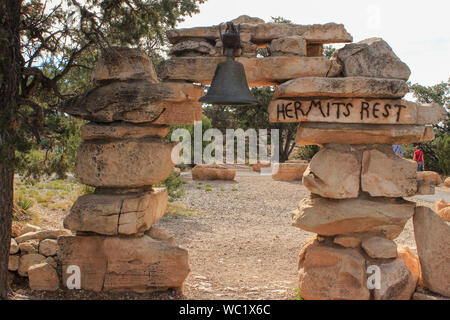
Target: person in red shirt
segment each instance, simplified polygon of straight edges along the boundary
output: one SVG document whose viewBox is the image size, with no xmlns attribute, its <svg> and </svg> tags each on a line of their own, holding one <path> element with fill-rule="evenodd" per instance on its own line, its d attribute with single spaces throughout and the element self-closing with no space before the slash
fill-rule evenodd
<svg viewBox="0 0 450 320">
<path fill-rule="evenodd" d="M 417 169 L 417 171 L 424 171 L 424 154 L 422 150 L 421 151 L 419 146 L 416 146 L 416 150 L 414 153 L 414 161 L 416 161 L 418 166 Z"/>
</svg>

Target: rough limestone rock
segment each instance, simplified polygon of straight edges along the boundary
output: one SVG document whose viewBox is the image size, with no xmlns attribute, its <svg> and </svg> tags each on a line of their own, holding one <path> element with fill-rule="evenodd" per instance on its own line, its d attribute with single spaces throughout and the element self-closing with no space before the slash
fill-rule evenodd
<svg viewBox="0 0 450 320">
<path fill-rule="evenodd" d="M 66 236 L 71 235 L 70 231 L 68 230 L 63 229 L 60 229 L 56 230 L 44 230 L 33 232 L 29 232 L 20 236 L 15 238 L 15 239 L 19 244 L 29 240 L 37 240 L 52 239 L 56 239 L 60 236 Z"/>
<path fill-rule="evenodd" d="M 232 21 L 235 25 L 240 24 L 261 24 L 266 22 L 262 19 L 257 17 L 251 17 L 247 15 L 242 15 L 237 18 L 233 19 Z"/>
<path fill-rule="evenodd" d="M 186 40 L 178 43 L 172 46 L 169 52 L 170 55 L 177 56 L 195 56 L 208 55 L 212 55 L 216 54 L 216 48 L 212 44 L 205 40 L 204 41 L 194 40 Z"/>
<path fill-rule="evenodd" d="M 157 241 L 145 235 L 141 237 L 99 237 L 95 236 L 85 237 L 62 237 L 58 239 L 58 257 L 62 264 L 63 283 L 65 284 L 69 275 L 64 271 L 71 265 L 76 265 L 80 267 L 82 276 L 81 281 L 81 289 L 96 291 L 133 292 L 142 293 L 181 287 L 189 272 L 188 255 L 186 250 L 172 245 L 166 241 Z"/>
<path fill-rule="evenodd" d="M 417 188 L 418 186 L 417 194 L 420 195 L 434 195 L 435 193 L 435 187 L 434 182 L 431 182 L 427 180 L 417 179 Z"/>
<path fill-rule="evenodd" d="M 311 123 L 300 123 L 295 140 L 296 144 L 301 146 L 306 145 L 321 145 L 333 143 L 336 144 L 386 144 L 390 145 L 399 144 L 406 144 L 416 142 L 425 142 L 435 140 L 434 132 L 432 127 L 409 125 L 374 125 L 331 123 L 309 122 Z"/>
<path fill-rule="evenodd" d="M 432 183 L 436 186 L 440 185 L 442 182 L 442 180 L 440 176 L 437 172 L 431 171 L 420 171 L 422 172 L 417 172 L 417 178 L 423 180 L 428 181 Z"/>
<path fill-rule="evenodd" d="M 374 300 L 410 300 L 416 288 L 417 282 L 407 267 L 402 258 L 397 258 L 394 260 L 389 262 L 383 263 L 376 261 L 372 263 L 380 267 L 381 274 L 380 289 L 374 289 Z"/>
<path fill-rule="evenodd" d="M 336 55 L 337 59 L 342 62 L 344 75 L 346 77 L 359 76 L 381 78 L 386 78 L 399 79 L 407 81 L 411 73 L 409 67 L 397 57 L 390 46 L 385 41 L 380 38 L 372 38 L 358 42 L 346 45 L 341 49 L 337 50 Z"/>
<path fill-rule="evenodd" d="M 158 82 L 157 76 L 150 57 L 142 51 L 135 49 L 123 47 L 114 47 L 114 52 L 102 55 L 92 73 L 92 81 L 101 83 L 113 80 L 145 80 L 154 83 Z"/>
<path fill-rule="evenodd" d="M 178 143 L 172 142 L 168 143 L 159 139 L 151 138 L 144 138 L 140 139 L 132 139 L 101 141 L 86 141 L 81 144 L 78 151 L 75 169 L 75 174 L 80 181 L 85 184 L 97 187 L 134 187 L 147 186 L 157 184 L 165 180 L 171 172 L 175 164 L 171 160 L 172 149 Z"/>
<path fill-rule="evenodd" d="M 43 263 L 34 265 L 30 267 L 28 271 L 29 285 L 32 290 L 39 290 L 54 291 L 59 288 L 59 277 L 54 267 L 49 264 L 45 262 Z"/>
<path fill-rule="evenodd" d="M 315 244 L 311 244 L 300 254 L 299 265 L 299 295 L 306 300 L 336 300 L 340 299 L 353 300 L 369 300 L 370 293 L 366 285 L 366 276 L 365 261 L 363 257 L 357 250 L 353 249 L 336 248 Z"/>
<path fill-rule="evenodd" d="M 397 250 L 398 256 L 402 258 L 412 275 L 415 282 L 422 286 L 423 286 L 421 275 L 420 264 L 419 258 L 413 253 L 410 248 L 405 246 L 401 246 L 397 248 Z"/>
<path fill-rule="evenodd" d="M 14 254 L 15 254 L 19 251 L 19 247 L 16 241 L 14 240 L 16 239 L 11 238 L 10 243 L 10 249 L 9 254 L 13 255 Z"/>
<path fill-rule="evenodd" d="M 57 241 L 52 239 L 44 239 L 46 240 L 42 240 L 39 244 L 39 253 L 42 255 L 47 256 L 47 257 L 56 255 L 57 249 Z"/>
<path fill-rule="evenodd" d="M 211 164 L 197 164 L 192 170 L 192 176 L 193 180 L 234 180 L 236 174 L 235 170 L 227 168 L 223 165 Z"/>
<path fill-rule="evenodd" d="M 267 48 L 271 56 L 285 55 L 289 55 L 306 56 L 306 44 L 307 44 L 305 39 L 299 36 L 290 36 L 290 37 L 274 39 L 271 43 Z"/>
<path fill-rule="evenodd" d="M 393 258 L 397 258 L 397 246 L 395 242 L 391 240 L 387 239 L 383 237 L 375 236 L 376 237 L 371 237 L 362 241 L 362 247 L 368 255 L 372 258 L 386 259 Z"/>
<path fill-rule="evenodd" d="M 286 162 L 284 163 L 274 164 L 272 167 L 272 179 L 278 181 L 298 181 L 302 180 L 303 175 L 308 167 L 308 162 Z"/>
<path fill-rule="evenodd" d="M 364 77 L 354 77 L 333 78 L 315 77 L 309 77 L 293 79 L 281 84 L 275 88 L 274 99 L 283 98 L 306 97 L 354 97 L 377 98 L 403 98 L 409 91 L 405 81 L 396 79 L 388 79 Z"/>
<path fill-rule="evenodd" d="M 356 248 L 360 246 L 361 242 L 361 241 L 360 237 L 348 235 L 337 235 L 333 240 L 333 242 L 340 245 L 344 247 L 351 248 Z"/>
<path fill-rule="evenodd" d="M 450 222 L 450 203 L 442 199 L 440 199 L 434 204 L 433 208 L 434 210 L 444 221 L 449 222 Z"/>
<path fill-rule="evenodd" d="M 80 127 L 82 140 L 111 139 L 123 139 L 136 138 L 151 137 L 164 138 L 168 133 L 171 127 L 167 125 L 141 124 L 133 124 L 122 122 L 116 122 L 105 124 L 91 122 Z"/>
<path fill-rule="evenodd" d="M 20 256 L 16 255 L 11 255 L 9 256 L 8 265 L 8 270 L 13 272 L 18 270 L 19 266 L 19 260 Z"/>
<path fill-rule="evenodd" d="M 30 232 L 34 232 L 39 231 L 42 229 L 39 227 L 28 223 L 26 224 L 14 224 L 12 225 L 18 227 L 11 231 L 16 231 L 11 233 L 13 237 L 18 237 L 24 234 Z"/>
<path fill-rule="evenodd" d="M 416 194 L 417 190 L 417 183 L 416 178 L 417 164 L 415 161 L 401 158 L 394 153 L 391 146 L 379 146 L 379 150 L 376 149 L 364 151 L 362 160 L 361 183 L 362 191 L 369 193 L 372 197 L 407 197 Z"/>
<path fill-rule="evenodd" d="M 24 277 L 28 276 L 28 270 L 31 266 L 42 263 L 47 259 L 43 256 L 39 254 L 33 253 L 31 254 L 26 254 L 21 256 L 19 261 L 19 265 L 18 272 L 20 276 Z"/>
<path fill-rule="evenodd" d="M 272 40 L 292 36 L 301 36 L 309 42 L 316 43 L 336 43 L 349 42 L 354 41 L 352 37 L 345 29 L 344 25 L 334 23 L 307 25 L 300 25 L 280 23 L 257 23 L 253 20 L 247 23 L 241 23 L 239 32 L 251 35 L 251 41 L 259 44 L 270 43 Z M 201 38 L 209 40 L 220 39 L 219 26 L 210 26 L 208 27 L 202 27 L 175 29 L 170 30 L 166 33 L 170 43 L 174 44 L 187 38 L 191 39 L 196 38 Z M 226 29 L 222 25 L 222 32 Z"/>
<path fill-rule="evenodd" d="M 104 235 L 129 235 L 141 233 L 147 230 L 158 220 L 164 215 L 167 207 L 168 196 L 167 189 L 163 188 L 156 188 L 150 192 L 125 195 L 103 194 L 97 194 L 83 195 L 77 199 L 64 221 L 65 228 L 75 231 L 92 232 Z"/>
<path fill-rule="evenodd" d="M 449 177 L 445 179 L 444 184 L 445 187 L 449 187 L 450 189 L 450 177 Z"/>
<path fill-rule="evenodd" d="M 168 105 L 195 105 L 199 98 L 203 96 L 203 89 L 192 84 L 168 82 L 160 83 L 152 83 L 145 81 L 134 81 L 132 82 L 113 82 L 90 90 L 73 98 L 67 100 L 59 106 L 61 110 L 69 114 L 89 120 L 97 122 L 102 122 L 125 121 L 136 123 L 153 122 L 158 119 Z M 179 107 L 179 112 L 183 111 L 183 107 Z"/>
<path fill-rule="evenodd" d="M 175 244 L 175 240 L 172 235 L 168 233 L 162 229 L 154 226 L 152 226 L 149 230 L 145 232 L 145 236 L 146 235 L 156 240 L 165 241 L 173 245 Z"/>
<path fill-rule="evenodd" d="M 39 241 L 37 240 L 29 240 L 19 244 L 19 249 L 21 252 L 22 253 L 38 253 L 39 245 Z"/>
<path fill-rule="evenodd" d="M 415 292 L 412 298 L 412 300 L 428 300 L 439 301 L 444 300 L 442 301 L 449 300 L 450 300 L 450 298 L 445 298 L 439 295 L 437 295 L 430 293 Z"/>
<path fill-rule="evenodd" d="M 360 185 L 360 178 L 361 166 L 356 155 L 352 152 L 348 146 L 343 145 L 330 148 L 326 147 L 319 151 L 313 158 L 303 176 L 303 183 L 305 187 L 313 193 L 326 198 L 338 199 L 357 198 L 359 193 Z"/>
<path fill-rule="evenodd" d="M 307 231 L 314 232 L 324 236 L 331 236 L 343 234 L 367 232 L 381 232 L 387 239 L 395 239 L 402 231 L 406 222 L 414 213 L 415 203 L 406 201 L 401 199 L 389 199 L 363 198 L 340 200 L 327 199 L 316 196 L 312 196 L 302 200 L 299 204 L 297 209 L 292 212 L 292 225 Z"/>
<path fill-rule="evenodd" d="M 416 244 L 421 267 L 422 275 L 424 286 L 434 292 L 450 297 L 450 226 L 445 222 L 435 213 L 430 208 L 424 207 L 416 207 L 415 214 L 413 220 L 415 239 Z"/>
<path fill-rule="evenodd" d="M 257 58 L 238 57 L 236 60 L 243 64 L 249 86 L 254 87 L 255 86 L 276 85 L 287 80 L 295 78 L 312 76 L 321 77 L 333 77 L 338 75 L 341 71 L 341 66 L 325 57 L 276 56 L 274 57 L 267 57 L 263 59 Z M 224 61 L 226 57 L 179 57 L 163 61 L 161 64 L 161 77 L 166 80 L 185 80 L 197 83 L 210 84 L 213 78 L 218 63 Z"/>
</svg>

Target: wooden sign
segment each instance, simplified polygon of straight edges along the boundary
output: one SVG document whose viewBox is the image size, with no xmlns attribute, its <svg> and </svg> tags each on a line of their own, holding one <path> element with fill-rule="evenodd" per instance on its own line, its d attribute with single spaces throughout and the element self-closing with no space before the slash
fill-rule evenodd
<svg viewBox="0 0 450 320">
<path fill-rule="evenodd" d="M 334 98 L 332 99 L 307 99 L 285 100 L 275 100 L 270 103 L 268 108 L 269 118 L 271 122 L 318 122 L 341 123 L 382 124 L 434 124 L 446 118 L 446 112 L 444 108 L 437 104 L 422 105 L 412 102 L 399 99 L 372 99 L 350 98 Z"/>
</svg>

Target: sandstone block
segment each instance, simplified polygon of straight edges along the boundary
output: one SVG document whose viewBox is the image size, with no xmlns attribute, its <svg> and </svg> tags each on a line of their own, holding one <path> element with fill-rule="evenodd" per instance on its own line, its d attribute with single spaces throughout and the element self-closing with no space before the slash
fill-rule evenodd
<svg viewBox="0 0 450 320">
<path fill-rule="evenodd" d="M 46 240 L 42 240 L 39 244 L 39 253 L 47 257 L 56 255 L 57 249 L 57 241 L 52 239 L 44 239 Z"/>
<path fill-rule="evenodd" d="M 168 133 L 171 127 L 167 125 L 141 124 L 133 124 L 122 122 L 116 122 L 105 124 L 91 122 L 80 127 L 82 140 L 113 139 L 123 139 L 151 137 L 164 138 Z"/>
<path fill-rule="evenodd" d="M 63 283 L 66 283 L 67 277 L 65 271 L 69 265 L 78 265 L 85 276 L 81 278 L 81 288 L 94 291 L 135 292 L 142 293 L 181 287 L 189 272 L 187 251 L 172 245 L 166 241 L 157 241 L 147 236 L 122 238 L 116 237 L 101 237 L 91 236 L 89 237 L 64 237 L 59 239 L 58 257 L 61 261 L 63 274 Z"/>
<path fill-rule="evenodd" d="M 362 191 L 367 192 L 373 197 L 407 197 L 416 194 L 417 190 L 417 183 L 416 178 L 417 164 L 415 161 L 398 157 L 393 151 L 391 146 L 384 146 L 377 150 L 376 149 L 364 151 L 363 155 L 361 177 L 361 185 Z"/>
<path fill-rule="evenodd" d="M 8 265 L 8 271 L 12 271 L 13 272 L 18 270 L 19 266 L 19 258 L 21 258 L 17 255 L 11 255 L 9 256 Z"/>
<path fill-rule="evenodd" d="M 54 291 L 59 288 L 59 277 L 54 267 L 49 264 L 45 262 L 43 263 L 34 265 L 30 267 L 28 273 L 30 289 L 34 290 L 39 290 Z"/>
<path fill-rule="evenodd" d="M 336 76 L 340 71 L 339 67 L 325 57 L 275 56 L 277 57 L 255 58 L 239 57 L 235 59 L 243 64 L 249 86 L 253 86 L 276 85 L 287 80 L 295 78 L 312 76 L 323 77 L 329 76 L 330 77 Z M 161 78 L 169 80 L 185 80 L 197 83 L 210 84 L 213 78 L 217 64 L 225 60 L 225 57 L 179 57 L 166 60 L 161 64 Z"/>
<path fill-rule="evenodd" d="M 152 226 L 149 230 L 145 232 L 145 236 L 146 235 L 156 240 L 165 241 L 173 245 L 175 244 L 175 240 L 172 235 L 168 233 L 162 229 L 154 226 Z"/>
<path fill-rule="evenodd" d="M 143 52 L 137 49 L 122 47 L 121 48 L 115 47 L 114 52 L 102 56 L 95 67 L 92 74 L 92 81 L 98 82 L 102 82 L 114 80 L 145 80 L 154 83 L 158 82 L 157 77 L 151 58 Z"/>
<path fill-rule="evenodd" d="M 74 231 L 93 232 L 98 234 L 107 235 L 129 235 L 141 233 L 147 230 L 158 220 L 163 216 L 166 210 L 168 198 L 167 188 L 155 188 L 152 192 L 124 195 L 96 194 L 86 195 L 79 197 L 71 209 L 69 214 L 64 221 L 64 227 Z"/>
<path fill-rule="evenodd" d="M 253 20 L 248 23 L 241 23 L 240 27 L 241 33 L 251 33 L 252 42 L 257 43 L 268 43 L 275 39 L 292 36 L 301 36 L 309 42 L 316 43 L 332 43 L 351 42 L 354 38 L 347 32 L 342 24 L 329 23 L 321 25 L 317 24 L 313 25 L 301 25 L 277 23 L 257 23 Z M 217 26 L 201 27 L 177 29 L 170 30 L 166 33 L 170 43 L 174 44 L 187 38 L 202 38 L 210 40 L 214 40 L 220 37 L 218 25 Z M 222 26 L 222 32 L 225 30 Z"/>
<path fill-rule="evenodd" d="M 447 177 L 444 182 L 444 186 L 446 187 L 450 187 L 450 177 Z"/>
<path fill-rule="evenodd" d="M 259 24 L 264 23 L 266 22 L 262 19 L 257 17 L 251 17 L 247 15 L 242 15 L 237 18 L 236 18 L 231 21 L 235 24 Z"/>
<path fill-rule="evenodd" d="M 431 171 L 420 171 L 422 172 L 417 172 L 417 178 L 423 180 L 428 181 L 434 185 L 437 186 L 442 183 L 442 180 L 440 176 L 437 172 Z"/>
<path fill-rule="evenodd" d="M 302 180 L 303 175 L 305 171 L 308 167 L 308 162 L 284 162 L 286 163 L 273 164 L 272 169 L 272 179 L 278 181 L 298 181 Z"/>
<path fill-rule="evenodd" d="M 15 239 L 19 244 L 29 240 L 37 240 L 52 239 L 56 239 L 60 236 L 64 236 L 71 235 L 70 231 L 68 230 L 63 229 L 60 229 L 56 230 L 44 230 L 33 232 L 29 232 L 20 236 L 15 238 Z"/>
<path fill-rule="evenodd" d="M 417 283 L 402 258 L 396 258 L 395 260 L 384 263 L 375 263 L 380 267 L 381 273 L 381 289 L 374 289 L 374 300 L 410 300 L 416 288 Z"/>
<path fill-rule="evenodd" d="M 331 143 L 340 144 L 387 144 L 391 145 L 400 144 L 404 144 L 416 142 L 425 142 L 435 140 L 434 132 L 432 127 L 409 125 L 372 125 L 352 124 L 330 123 L 319 123 L 311 122 L 309 123 L 300 123 L 295 140 L 296 144 L 301 146 L 306 145 L 322 145 Z"/>
<path fill-rule="evenodd" d="M 284 98 L 307 97 L 342 97 L 349 98 L 353 97 L 376 98 L 403 98 L 409 91 L 405 81 L 396 79 L 388 79 L 364 77 L 356 77 L 331 78 L 317 77 L 309 77 L 293 79 L 283 83 L 276 87 L 274 94 L 274 99 Z"/>
<path fill-rule="evenodd" d="M 200 164 L 195 166 L 192 170 L 192 174 L 193 180 L 234 180 L 236 171 L 232 169 L 229 169 L 222 165 L 212 164 Z"/>
<path fill-rule="evenodd" d="M 433 208 L 433 209 L 444 221 L 449 222 L 450 222 L 450 203 L 442 199 L 440 199 L 434 203 Z"/>
<path fill-rule="evenodd" d="M 348 235 L 337 235 L 333 240 L 333 242 L 340 245 L 344 247 L 351 248 L 356 248 L 360 246 L 361 242 L 361 241 L 360 237 Z"/>
<path fill-rule="evenodd" d="M 321 245 L 312 245 L 305 250 L 304 254 L 300 256 L 299 265 L 299 293 L 302 298 L 306 300 L 333 300 L 337 299 L 360 300 L 370 300 L 370 293 L 366 285 L 366 278 L 365 261 L 362 255 L 355 249 L 334 248 Z"/>
<path fill-rule="evenodd" d="M 417 179 L 417 183 L 418 189 L 417 194 L 420 195 L 434 195 L 435 193 L 435 187 L 434 183 L 427 180 Z"/>
<path fill-rule="evenodd" d="M 274 39 L 271 43 L 267 48 L 271 56 L 284 55 L 291 55 L 306 56 L 306 40 L 299 36 L 290 36 L 290 37 Z"/>
<path fill-rule="evenodd" d="M 397 246 L 395 242 L 390 240 L 383 237 L 375 236 L 369 238 L 362 241 L 362 247 L 368 255 L 372 258 L 386 259 L 393 258 L 397 258 Z"/>
<path fill-rule="evenodd" d="M 349 44 L 338 50 L 337 49 L 336 55 L 338 60 L 342 62 L 344 66 L 344 76 L 348 77 L 355 76 L 361 76 L 381 78 L 391 78 L 395 79 L 408 80 L 411 72 L 408 66 L 397 57 L 390 46 L 383 40 L 379 38 L 372 38 L 355 43 Z"/>
<path fill-rule="evenodd" d="M 16 241 L 14 240 L 16 239 L 11 238 L 10 243 L 10 249 L 9 254 L 13 255 L 14 254 L 15 254 L 19 251 L 19 247 Z"/>
<path fill-rule="evenodd" d="M 196 104 L 198 99 L 203 95 L 203 88 L 186 83 L 176 82 L 152 83 L 145 81 L 135 81 L 131 82 L 115 82 L 91 89 L 87 92 L 67 100 L 58 107 L 68 114 L 97 122 L 110 122 L 123 120 L 124 121 L 140 123 L 145 122 L 154 122 L 163 113 L 165 108 L 169 105 L 175 104 L 179 106 Z"/>
<path fill-rule="evenodd" d="M 423 285 L 422 280 L 420 267 L 420 263 L 419 259 L 409 248 L 405 246 L 402 246 L 397 248 L 397 250 L 398 256 L 402 258 L 405 263 L 407 267 L 411 273 L 416 284 Z"/>
<path fill-rule="evenodd" d="M 22 253 L 38 253 L 39 243 L 39 241 L 37 240 L 29 240 L 19 244 L 19 249 L 21 252 Z"/>
<path fill-rule="evenodd" d="M 101 141 L 86 141 L 81 144 L 78 151 L 75 169 L 75 174 L 80 181 L 85 184 L 97 187 L 136 187 L 153 185 L 162 182 L 168 177 L 174 166 L 171 160 L 172 149 L 177 143 L 167 143 L 161 140 L 152 138 L 144 138 L 140 139 L 132 139 Z"/>
<path fill-rule="evenodd" d="M 315 196 L 303 199 L 299 204 L 297 209 L 292 212 L 292 225 L 307 231 L 314 232 L 324 236 L 331 236 L 343 234 L 367 232 L 380 232 L 389 239 L 395 239 L 402 231 L 406 222 L 413 215 L 414 211 L 415 203 L 399 199 L 362 198 L 341 200 L 328 199 Z"/>
<path fill-rule="evenodd" d="M 416 207 L 413 220 L 415 240 L 421 267 L 424 286 L 434 292 L 450 297 L 450 226 L 445 222 L 435 213 L 430 208 L 424 207 Z"/>
<path fill-rule="evenodd" d="M 19 263 L 18 272 L 20 276 L 24 277 L 28 276 L 28 271 L 31 266 L 44 262 L 46 258 L 39 254 L 34 253 L 30 254 L 26 254 L 21 256 L 19 260 Z"/>
<path fill-rule="evenodd" d="M 420 125 L 427 124 L 435 124 L 446 118 L 446 112 L 444 108 L 438 104 L 420 104 L 406 100 L 346 98 L 334 98 L 330 99 L 322 98 L 293 98 L 289 100 L 272 100 L 268 106 L 269 120 L 272 122 L 314 122 L 368 124 L 374 125 L 379 124 L 416 124 Z"/>
<path fill-rule="evenodd" d="M 357 198 L 359 193 L 360 185 L 360 179 L 361 165 L 356 154 L 345 146 L 339 146 L 336 148 L 331 148 L 325 147 L 316 154 L 311 161 L 308 168 L 304 173 L 303 178 L 303 183 L 307 189 L 314 193 L 326 198 L 338 199 Z M 335 169 L 338 165 L 338 170 Z"/>
<path fill-rule="evenodd" d="M 271 163 L 258 163 L 260 162 L 257 163 L 252 165 L 252 170 L 256 172 L 261 172 L 261 168 L 267 168 L 271 167 Z"/>
</svg>

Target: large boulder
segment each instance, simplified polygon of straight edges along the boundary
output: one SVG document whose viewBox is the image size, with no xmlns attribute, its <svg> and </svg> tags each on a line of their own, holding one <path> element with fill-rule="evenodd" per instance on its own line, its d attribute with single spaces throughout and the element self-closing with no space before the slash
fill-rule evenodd
<svg viewBox="0 0 450 320">
<path fill-rule="evenodd" d="M 82 237 L 62 237 L 58 239 L 58 257 L 62 266 L 63 281 L 65 285 L 70 275 L 66 271 L 69 266 L 74 265 L 79 266 L 81 273 L 81 289 L 97 291 L 129 292 L 131 291 L 140 293 L 157 291 L 172 288 L 180 288 L 189 272 L 188 255 L 186 250 L 172 245 L 167 241 L 159 241 L 145 235 L 141 237 L 100 237 L 96 236 Z"/>
<path fill-rule="evenodd" d="M 447 187 L 449 187 L 450 189 L 450 177 L 447 177 L 444 182 L 444 186 Z"/>
<path fill-rule="evenodd" d="M 438 199 L 440 200 L 436 201 L 433 207 L 434 210 L 444 221 L 449 222 L 450 222 L 450 203 L 442 199 Z"/>
<path fill-rule="evenodd" d="M 415 240 L 421 267 L 424 286 L 434 292 L 450 297 L 450 226 L 445 222 L 435 213 L 430 208 L 424 207 L 417 207 L 414 216 L 413 220 Z"/>
<path fill-rule="evenodd" d="M 297 209 L 292 212 L 292 225 L 307 231 L 314 232 L 324 236 L 331 236 L 343 234 L 369 232 L 381 232 L 387 239 L 395 239 L 403 230 L 404 226 L 407 221 L 414 213 L 415 203 L 401 199 L 377 198 L 362 198 L 339 200 L 329 199 L 316 196 L 312 196 L 302 200 L 298 205 Z"/>
<path fill-rule="evenodd" d="M 440 185 L 442 182 L 442 180 L 440 176 L 437 172 L 431 171 L 420 171 L 422 172 L 417 172 L 417 177 L 418 179 L 428 181 L 436 186 Z"/>
<path fill-rule="evenodd" d="M 410 300 L 417 286 L 417 281 L 408 268 L 402 258 L 397 258 L 391 261 L 383 262 L 386 260 L 377 260 L 373 262 L 368 262 L 368 264 L 377 265 L 380 269 L 380 289 L 374 289 L 374 293 L 373 295 L 375 300 Z"/>
<path fill-rule="evenodd" d="M 273 164 L 272 169 L 272 179 L 278 181 L 298 181 L 302 180 L 303 175 L 308 167 L 308 162 L 284 162 L 286 163 Z"/>
<path fill-rule="evenodd" d="M 83 142 L 80 146 L 77 155 L 77 160 L 75 168 L 75 174 L 80 181 L 85 184 L 97 187 L 136 187 L 147 186 L 157 184 L 163 181 L 169 176 L 175 165 L 171 159 L 173 147 L 178 143 L 174 142 L 165 142 L 159 139 L 151 138 L 144 138 L 140 139 L 132 139 L 101 141 L 91 140 Z"/>
<path fill-rule="evenodd" d="M 395 79 L 408 80 L 411 72 L 408 66 L 397 57 L 390 46 L 383 40 L 379 38 L 372 38 L 358 42 L 346 45 L 341 49 L 337 50 L 336 55 L 338 61 L 342 62 L 344 75 L 345 77 L 358 76 L 381 78 L 391 78 Z"/>
<path fill-rule="evenodd" d="M 423 286 L 422 276 L 421 275 L 420 262 L 418 256 L 413 253 L 410 248 L 405 246 L 401 246 L 397 248 L 397 250 L 398 256 L 402 258 L 413 277 L 414 281 L 420 285 L 421 286 Z"/>
<path fill-rule="evenodd" d="M 192 176 L 193 180 L 234 180 L 236 174 L 236 170 L 230 169 L 223 165 L 213 164 L 197 164 L 192 170 Z"/>
<path fill-rule="evenodd" d="M 31 266 L 42 263 L 46 260 L 46 257 L 39 254 L 33 253 L 31 254 L 26 254 L 21 256 L 19 260 L 19 263 L 18 272 L 20 276 L 24 277 L 28 276 L 28 271 Z"/>
<path fill-rule="evenodd" d="M 352 300 L 370 300 L 370 293 L 366 284 L 366 267 L 364 257 L 355 249 L 337 248 L 321 245 L 317 241 L 304 247 L 299 257 L 299 295 L 306 300 L 337 300 L 341 299 Z"/>
<path fill-rule="evenodd" d="M 19 262 L 20 256 L 18 255 L 11 255 L 9 256 L 8 265 L 8 271 L 17 271 L 19 267 Z"/>
<path fill-rule="evenodd" d="M 407 197 L 416 194 L 417 190 L 417 186 L 416 175 L 417 165 L 415 161 L 401 158 L 394 153 L 391 146 L 382 146 L 377 149 L 364 151 L 363 155 L 361 177 L 361 183 L 362 191 L 369 193 L 372 197 Z"/>
<path fill-rule="evenodd" d="M 39 253 L 45 256 L 52 256 L 56 255 L 57 249 L 57 241 L 53 239 L 44 239 L 46 240 L 42 240 L 39 244 Z"/>
<path fill-rule="evenodd" d="M 34 265 L 30 267 L 28 271 L 29 285 L 32 290 L 39 290 L 54 291 L 59 288 L 59 277 L 55 268 L 46 262 Z"/>
<path fill-rule="evenodd" d="M 341 145 L 322 148 L 313 158 L 303 176 L 303 183 L 308 190 L 323 197 L 328 198 L 336 199 L 357 198 L 360 190 L 360 179 L 361 165 L 358 159 L 358 155 L 351 151 L 349 146 Z M 338 170 L 335 169 L 337 164 Z"/>
<path fill-rule="evenodd" d="M 65 228 L 75 231 L 90 232 L 105 235 L 130 235 L 145 232 L 158 220 L 163 216 L 166 211 L 168 198 L 167 188 L 156 188 L 149 192 L 143 193 L 119 195 L 111 194 L 97 194 L 83 195 L 77 199 L 64 221 Z"/>
<path fill-rule="evenodd" d="M 154 83 L 158 82 L 157 76 L 151 59 L 145 52 L 135 49 L 124 47 L 113 47 L 112 50 L 103 54 L 97 63 L 92 73 L 92 81 L 99 82 L 99 83 L 106 82 L 113 80 L 145 80 Z"/>
<path fill-rule="evenodd" d="M 307 44 L 305 39 L 299 36 L 290 36 L 290 37 L 274 39 L 271 43 L 267 48 L 271 56 L 284 55 L 291 55 L 306 56 L 306 48 Z"/>
</svg>

